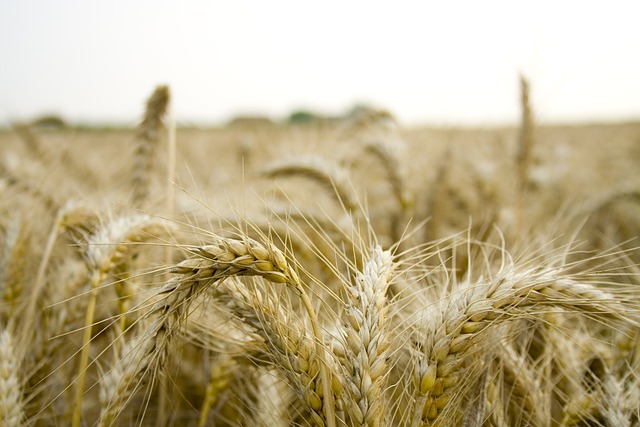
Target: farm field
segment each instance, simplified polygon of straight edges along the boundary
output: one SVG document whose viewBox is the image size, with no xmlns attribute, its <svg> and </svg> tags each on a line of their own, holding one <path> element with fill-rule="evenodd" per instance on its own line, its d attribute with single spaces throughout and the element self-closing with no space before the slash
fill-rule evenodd
<svg viewBox="0 0 640 427">
<path fill-rule="evenodd" d="M 640 421 L 640 306 L 638 237 L 640 233 L 640 123 L 537 126 L 525 104 L 522 126 L 498 128 L 401 127 L 388 114 L 372 111 L 349 120 L 288 124 L 248 124 L 206 129 L 178 128 L 174 135 L 164 113 L 169 96 L 160 87 L 151 97 L 138 129 L 46 129 L 20 124 L 0 132 L 0 297 L 0 341 L 0 420 L 7 426 L 119 425 L 270 426 L 636 426 Z"/>
</svg>

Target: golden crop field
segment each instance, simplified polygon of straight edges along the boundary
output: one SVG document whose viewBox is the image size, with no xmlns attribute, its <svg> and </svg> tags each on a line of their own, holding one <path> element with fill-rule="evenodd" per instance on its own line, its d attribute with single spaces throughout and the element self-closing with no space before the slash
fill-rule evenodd
<svg viewBox="0 0 640 427">
<path fill-rule="evenodd" d="M 167 87 L 156 88 L 136 129 L 46 129 L 19 123 L 0 133 L 0 249 L 0 424 L 8 426 L 372 426 L 636 426 L 640 421 L 640 252 L 637 248 L 640 229 L 640 123 L 538 126 L 523 84 L 522 124 L 509 128 L 402 128 L 388 112 L 370 111 L 346 120 L 291 124 L 243 123 L 211 129 L 177 128 L 166 114 L 170 97 Z"/>
</svg>

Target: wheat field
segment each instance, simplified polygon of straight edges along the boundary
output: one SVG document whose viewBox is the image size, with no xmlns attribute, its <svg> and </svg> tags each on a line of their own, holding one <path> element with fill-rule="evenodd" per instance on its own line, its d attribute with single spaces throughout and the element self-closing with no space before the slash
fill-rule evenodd
<svg viewBox="0 0 640 427">
<path fill-rule="evenodd" d="M 527 82 L 522 80 L 521 124 L 511 128 L 402 128 L 388 112 L 372 110 L 348 120 L 293 125 L 250 123 L 210 129 L 176 128 L 169 112 L 170 89 L 160 85 L 150 96 L 136 129 L 44 129 L 18 122 L 0 133 L 0 239 L 0 425 L 13 426 L 410 426 L 640 426 L 640 253 L 637 240 L 640 230 L 640 123 L 540 126 L 529 103 Z"/>
</svg>

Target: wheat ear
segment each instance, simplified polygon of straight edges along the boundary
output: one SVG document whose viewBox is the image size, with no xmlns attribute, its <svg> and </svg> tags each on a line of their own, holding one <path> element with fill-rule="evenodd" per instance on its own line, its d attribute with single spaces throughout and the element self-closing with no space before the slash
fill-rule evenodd
<svg viewBox="0 0 640 427">
<path fill-rule="evenodd" d="M 8 329 L 4 329 L 0 334 L 0 424 L 7 427 L 16 427 L 23 426 L 25 421 L 23 395 L 23 386 L 19 377 L 20 371 L 12 336 Z"/>
<path fill-rule="evenodd" d="M 32 336 L 33 328 L 33 322 L 39 317 L 38 308 L 44 289 L 46 272 L 58 237 L 61 231 L 67 231 L 72 237 L 73 243 L 76 243 L 87 235 L 98 223 L 98 217 L 93 211 L 83 206 L 73 203 L 69 203 L 59 210 L 53 225 L 49 233 L 43 254 L 37 272 L 34 284 L 30 292 L 29 300 L 25 312 L 25 320 L 21 325 L 22 333 L 22 337 L 28 340 Z"/>
<path fill-rule="evenodd" d="M 93 323 L 99 287 L 109 273 L 115 270 L 123 271 L 124 265 L 130 261 L 135 251 L 139 249 L 138 244 L 166 234 L 166 225 L 150 218 L 145 215 L 134 216 L 117 218 L 99 228 L 88 238 L 85 259 L 90 274 L 91 288 L 86 310 L 86 316 L 83 334 L 83 340 L 76 383 L 76 394 L 72 422 L 73 427 L 79 427 L 81 420 L 81 408 L 86 372 L 88 365 L 90 343 L 92 335 Z"/>
<path fill-rule="evenodd" d="M 499 355 L 499 360 L 501 364 L 503 377 L 502 382 L 504 387 L 508 388 L 510 398 L 508 403 L 516 407 L 513 410 L 519 412 L 520 417 L 528 424 L 535 426 L 544 426 L 546 423 L 543 415 L 550 411 L 544 397 L 540 379 L 535 376 L 536 373 L 525 356 L 519 355 L 511 346 L 505 345 Z"/>
<path fill-rule="evenodd" d="M 391 185 L 393 195 L 398 205 L 402 209 L 409 209 L 412 205 L 410 194 L 406 190 L 406 185 L 404 177 L 402 163 L 396 151 L 393 150 L 389 142 L 379 139 L 377 139 L 365 144 L 365 150 L 378 159 L 379 163 L 383 166 L 387 179 Z M 393 141 L 398 144 L 401 141 Z"/>
<path fill-rule="evenodd" d="M 470 351 L 476 352 L 482 339 L 497 331 L 507 320 L 521 317 L 542 304 L 564 307 L 572 311 L 597 316 L 623 316 L 620 300 L 590 284 L 579 283 L 562 275 L 554 269 L 531 269 L 519 271 L 508 269 L 490 281 L 476 284 L 447 297 L 441 303 L 441 307 L 425 314 L 427 338 L 418 343 L 417 348 L 422 354 L 415 365 L 414 378 L 417 386 L 416 407 L 413 425 L 432 423 L 452 399 L 456 398 L 456 386 L 460 371 L 470 356 Z"/>
<path fill-rule="evenodd" d="M 528 186 L 529 179 L 528 176 L 531 160 L 534 141 L 533 140 L 533 128 L 534 124 L 533 115 L 530 103 L 530 87 L 527 79 L 521 75 L 520 80 L 521 104 L 521 112 L 522 116 L 516 156 L 517 173 L 520 190 L 525 190 Z"/>
<path fill-rule="evenodd" d="M 168 153 L 167 176 L 166 203 L 167 214 L 172 217 L 175 207 L 175 191 L 176 169 L 177 143 L 177 136 L 175 116 L 175 112 L 173 106 L 173 101 L 167 107 L 167 139 Z"/>
<path fill-rule="evenodd" d="M 331 427 L 335 426 L 333 383 L 329 369 L 328 353 L 324 344 L 323 335 L 313 306 L 296 272 L 289 267 L 283 253 L 271 244 L 263 246 L 252 240 L 246 238 L 241 241 L 227 240 L 218 245 L 218 250 L 215 246 L 200 248 L 201 255 L 207 259 L 212 258 L 221 247 L 226 248 L 240 260 L 240 265 L 229 271 L 234 271 L 254 258 L 263 272 L 259 275 L 270 281 L 287 285 L 301 301 L 311 323 L 315 345 L 311 346 L 306 345 L 298 339 L 294 341 L 275 346 L 278 362 L 287 366 L 296 368 L 302 374 L 295 378 L 309 390 L 303 390 L 306 404 L 314 411 L 318 412 L 316 419 L 323 418 L 322 424 Z M 279 333 L 287 329 L 265 330 L 265 326 L 272 322 L 262 322 L 258 321 L 252 324 L 259 331 L 265 331 L 267 340 L 273 340 Z M 293 366 L 288 361 L 288 353 L 300 354 L 297 365 Z M 269 272 L 274 268 L 286 273 L 284 277 L 279 273 L 271 278 Z M 247 312 L 247 305 L 236 305 L 246 316 Z M 285 326 L 287 322 L 277 322 L 274 317 L 273 325 Z M 290 337 L 301 335 L 295 334 L 283 334 Z M 259 301 L 255 301 L 254 306 L 260 306 Z M 319 376 L 320 382 L 315 381 L 315 376 Z M 274 308 L 271 312 L 276 313 L 278 309 Z M 318 360 L 313 363 L 314 357 Z"/>
<path fill-rule="evenodd" d="M 531 166 L 534 142 L 533 132 L 534 128 L 534 122 L 533 115 L 530 103 L 530 89 L 528 80 L 524 76 L 520 76 L 521 104 L 521 110 L 522 114 L 520 131 L 515 162 L 516 162 L 516 173 L 517 185 L 515 197 L 516 207 L 516 228 L 520 230 L 524 220 L 525 197 L 530 187 L 529 171 Z"/>
<path fill-rule="evenodd" d="M 345 403 L 347 411 L 355 425 L 371 427 L 378 427 L 385 424 L 385 417 L 388 411 L 384 395 L 384 382 L 387 372 L 387 360 L 390 342 L 387 336 L 389 323 L 388 318 L 387 294 L 394 266 L 391 253 L 376 246 L 371 252 L 361 272 L 356 275 L 354 286 L 347 289 L 350 300 L 347 309 L 346 337 L 344 363 L 348 385 L 344 386 L 349 398 Z"/>
<path fill-rule="evenodd" d="M 5 241 L 2 250 L 2 256 L 0 259 L 0 294 L 3 303 L 1 308 L 7 310 L 6 315 L 7 319 L 12 317 L 13 313 L 21 299 L 24 289 L 30 240 L 29 229 L 25 224 L 24 219 L 20 217 L 14 217 L 10 222 L 6 230 Z"/>
<path fill-rule="evenodd" d="M 291 176 L 300 176 L 305 177 L 316 182 L 329 191 L 348 212 L 355 213 L 359 212 L 359 204 L 358 197 L 353 188 L 348 171 L 337 164 L 331 161 L 318 156 L 305 156 L 292 159 L 279 161 L 273 163 L 266 166 L 262 169 L 262 174 L 268 177 L 277 178 Z"/>
<path fill-rule="evenodd" d="M 233 357 L 225 354 L 220 356 L 214 360 L 210 367 L 210 372 L 204 399 L 200 411 L 200 416 L 198 424 L 199 427 L 206 427 L 210 410 L 215 404 L 220 396 L 222 390 L 226 389 L 231 379 L 238 369 L 238 365 Z"/>
<path fill-rule="evenodd" d="M 36 200 L 40 202 L 45 209 L 50 212 L 57 212 L 60 207 L 60 203 L 56 200 L 55 195 L 50 194 L 43 189 L 39 184 L 31 182 L 32 181 L 15 174 L 14 171 L 4 168 L 4 170 L 0 170 L 0 177 L 4 179 L 8 185 L 12 186 L 19 192 L 30 196 L 32 200 Z"/>
<path fill-rule="evenodd" d="M 365 145 L 366 151 L 376 157 L 384 169 L 387 180 L 391 185 L 393 195 L 397 203 L 399 210 L 399 214 L 392 216 L 391 228 L 392 232 L 392 240 L 395 242 L 400 241 L 403 227 L 405 226 L 406 219 L 412 214 L 414 206 L 414 201 L 413 196 L 408 188 L 404 165 L 398 153 L 400 147 L 391 147 L 391 143 L 378 139 Z M 399 144 L 404 141 L 399 140 L 395 140 L 394 143 Z"/>
<path fill-rule="evenodd" d="M 482 427 L 485 416 L 487 399 L 487 385 L 488 371 L 485 371 L 477 381 L 470 393 L 470 401 L 464 412 L 464 416 L 462 422 L 461 427 Z"/>
<path fill-rule="evenodd" d="M 12 123 L 12 129 L 20 138 L 23 142 L 27 149 L 27 150 L 32 157 L 39 160 L 44 160 L 48 157 L 46 154 L 45 150 L 42 149 L 42 144 L 38 137 L 33 131 L 32 127 L 27 123 Z"/>
<path fill-rule="evenodd" d="M 616 369 L 608 366 L 612 363 L 607 363 L 596 355 L 586 367 L 580 391 L 564 405 L 563 411 L 562 426 L 582 425 L 594 421 L 607 425 L 625 427 L 633 425 L 633 420 L 637 419 L 638 403 L 637 393 L 638 387 L 637 372 L 631 364 L 624 363 Z M 612 353 L 609 358 L 617 358 L 620 354 Z M 593 367 L 595 361 L 600 361 Z"/>
<path fill-rule="evenodd" d="M 487 384 L 486 393 L 486 413 L 490 415 L 487 420 L 487 426 L 504 427 L 509 427 L 510 425 L 507 421 L 507 417 L 504 406 L 502 389 L 501 388 L 501 384 L 497 381 L 491 381 Z"/>
<path fill-rule="evenodd" d="M 177 275 L 158 291 L 160 299 L 156 302 L 148 315 L 152 322 L 140 336 L 131 341 L 126 350 L 123 360 L 110 372 L 101 379 L 102 410 L 100 425 L 112 425 L 117 415 L 122 409 L 143 374 L 151 368 L 160 369 L 164 364 L 168 351 L 168 347 L 178 322 L 186 316 L 189 304 L 196 296 L 226 278 L 234 276 L 259 276 L 270 282 L 284 284 L 290 287 L 302 301 L 310 316 L 316 341 L 315 347 L 320 363 L 319 370 L 323 388 L 325 416 L 328 426 L 335 426 L 333 411 L 333 394 L 331 388 L 331 380 L 327 368 L 321 332 L 315 312 L 295 271 L 290 268 L 283 253 L 270 244 L 264 245 L 247 238 L 239 240 L 219 238 L 215 244 L 192 248 L 193 256 L 174 267 L 172 271 Z"/>
<path fill-rule="evenodd" d="M 257 395 L 262 397 L 258 401 L 253 415 L 252 424 L 258 427 L 290 427 L 291 423 L 287 418 L 286 413 L 292 402 L 294 393 L 286 382 L 282 380 L 282 376 L 279 372 L 272 370 L 266 370 L 260 372 L 257 385 L 258 386 Z"/>
<path fill-rule="evenodd" d="M 252 355 L 256 361 L 265 357 L 286 376 L 291 387 L 300 398 L 300 402 L 310 415 L 314 424 L 322 427 L 327 424 L 323 411 L 324 401 L 324 385 L 320 377 L 320 359 L 313 338 L 309 336 L 303 323 L 299 322 L 291 307 L 284 304 L 282 300 L 274 297 L 270 290 L 261 290 L 256 287 L 250 288 L 237 281 L 230 280 L 211 291 L 211 295 L 241 321 L 252 328 L 252 334 L 257 335 L 262 343 L 262 355 Z"/>
<path fill-rule="evenodd" d="M 11 186 L 15 187 L 18 192 L 23 193 L 30 196 L 33 200 L 37 200 L 41 202 L 43 207 L 49 211 L 56 212 L 60 207 L 60 203 L 56 200 L 57 195 L 52 195 L 45 191 L 37 184 L 35 184 L 29 180 L 21 177 L 10 170 L 3 168 L 5 169 L 0 171 L 0 177 L 4 179 Z"/>
<path fill-rule="evenodd" d="M 428 242 L 439 238 L 442 231 L 442 226 L 446 216 L 446 209 L 445 205 L 447 197 L 448 179 L 451 163 L 451 148 L 448 148 L 438 164 L 435 180 L 432 186 L 432 190 L 428 200 L 427 213 L 431 218 L 425 229 L 425 237 Z"/>
<path fill-rule="evenodd" d="M 138 128 L 137 137 L 137 144 L 135 148 L 134 159 L 134 165 L 132 179 L 132 185 L 133 189 L 132 200 L 134 206 L 139 207 L 143 207 L 149 197 L 150 181 L 150 177 L 152 170 L 152 163 L 160 143 L 162 131 L 164 127 L 164 118 L 166 114 L 170 96 L 168 86 L 158 86 L 147 101 L 145 113 L 143 119 Z"/>
<path fill-rule="evenodd" d="M 20 326 L 19 339 L 17 345 L 28 349 L 29 353 L 24 359 L 24 370 L 27 374 L 25 391 L 28 396 L 27 413 L 28 417 L 41 416 L 43 411 L 51 409 L 52 405 L 51 395 L 46 392 L 51 392 L 51 387 L 58 387 L 50 383 L 53 379 L 52 374 L 56 372 L 60 366 L 68 362 L 65 351 L 60 350 L 69 344 L 62 337 L 77 327 L 85 314 L 84 300 L 78 297 L 87 287 L 89 280 L 86 268 L 81 262 L 68 258 L 51 270 L 50 280 L 41 296 L 42 301 L 38 301 L 38 305 L 42 307 L 42 312 L 35 311 L 36 318 L 26 320 Z M 57 361 L 63 361 L 57 365 Z"/>
<path fill-rule="evenodd" d="M 631 427 L 635 417 L 637 423 L 637 412 L 639 409 L 637 405 L 637 394 L 638 388 L 625 389 L 625 384 L 633 384 L 633 380 L 625 378 L 620 379 L 609 373 L 604 378 L 601 388 L 601 413 L 606 421 L 606 425 L 625 427 Z"/>
</svg>

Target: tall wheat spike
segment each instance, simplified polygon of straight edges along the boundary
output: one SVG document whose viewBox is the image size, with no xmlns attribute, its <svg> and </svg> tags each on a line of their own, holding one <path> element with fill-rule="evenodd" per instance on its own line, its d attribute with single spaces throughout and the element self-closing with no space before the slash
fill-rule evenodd
<svg viewBox="0 0 640 427">
<path fill-rule="evenodd" d="M 362 272 L 357 274 L 353 288 L 347 289 L 350 300 L 347 309 L 347 315 L 344 364 L 346 381 L 345 390 L 348 396 L 345 402 L 346 409 L 354 425 L 373 427 L 385 426 L 387 422 L 388 406 L 385 394 L 385 379 L 388 373 L 387 360 L 389 353 L 390 341 L 387 336 L 390 323 L 388 317 L 387 294 L 394 266 L 392 256 L 389 251 L 384 251 L 378 246 L 371 250 Z"/>
<path fill-rule="evenodd" d="M 524 76 L 520 76 L 521 102 L 521 112 L 522 116 L 516 155 L 515 161 L 516 167 L 516 181 L 517 185 L 515 189 L 516 193 L 515 201 L 516 217 L 516 229 L 520 229 L 523 224 L 526 194 L 530 191 L 531 183 L 529 176 L 532 160 L 534 144 L 534 119 L 532 109 L 530 103 L 530 89 L 528 80 Z"/>
<path fill-rule="evenodd" d="M 164 121 L 170 98 L 169 88 L 166 86 L 158 86 L 147 101 L 145 113 L 143 119 L 138 128 L 136 137 L 137 141 L 134 156 L 134 162 L 132 174 L 132 185 L 133 189 L 132 200 L 133 207 L 141 207 L 145 205 L 149 197 L 153 164 L 159 146 L 161 142 L 162 134 L 165 127 Z"/>
</svg>

